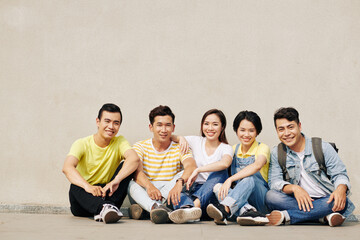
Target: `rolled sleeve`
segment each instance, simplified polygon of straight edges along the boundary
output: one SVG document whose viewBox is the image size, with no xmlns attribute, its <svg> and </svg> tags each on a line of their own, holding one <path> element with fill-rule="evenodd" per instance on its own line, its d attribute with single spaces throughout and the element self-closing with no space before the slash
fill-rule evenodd
<svg viewBox="0 0 360 240">
<path fill-rule="evenodd" d="M 343 184 L 347 186 L 348 190 L 349 191 L 351 187 L 349 179 L 346 168 L 344 164 L 335 150 L 329 143 L 325 142 L 324 141 L 322 145 L 324 154 L 326 169 L 327 167 L 327 175 L 330 176 L 330 180 L 334 185 L 335 189 L 341 184 Z"/>
<path fill-rule="evenodd" d="M 279 191 L 283 191 L 282 190 L 285 185 L 291 184 L 288 182 L 283 180 L 283 175 L 282 170 L 278 162 L 278 160 L 277 147 L 274 147 L 271 153 L 270 160 L 269 171 L 268 178 L 268 182 L 270 189 Z"/>
</svg>

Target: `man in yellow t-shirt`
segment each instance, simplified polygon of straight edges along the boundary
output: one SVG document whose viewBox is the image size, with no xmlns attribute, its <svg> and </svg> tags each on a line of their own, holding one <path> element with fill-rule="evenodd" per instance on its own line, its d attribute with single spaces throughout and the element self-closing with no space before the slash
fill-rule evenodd
<svg viewBox="0 0 360 240">
<path fill-rule="evenodd" d="M 196 167 L 196 163 L 192 156 L 191 152 L 181 153 L 178 143 L 172 142 L 171 137 L 175 127 L 174 122 L 174 115 L 169 107 L 160 105 L 152 110 L 149 115 L 150 124 L 149 125 L 150 130 L 153 134 L 153 138 L 138 142 L 134 146 L 134 148 L 140 158 L 141 162 L 135 174 L 134 180 L 130 181 L 128 193 L 131 201 L 137 203 L 130 206 L 130 217 L 136 219 L 140 219 L 143 213 L 150 212 L 150 220 L 156 224 L 165 223 L 169 221 L 170 209 L 163 205 L 167 199 L 167 204 L 179 205 L 181 192 L 184 184 L 188 179 Z M 201 208 L 195 208 L 179 209 L 176 213 L 174 210 L 171 214 L 181 215 L 184 221 L 197 220 L 201 215 Z"/>
<path fill-rule="evenodd" d="M 96 134 L 80 139 L 74 142 L 65 160 L 63 168 L 63 172 L 71 184 L 69 194 L 71 212 L 76 216 L 87 217 L 94 216 L 94 220 L 109 223 L 116 222 L 123 216 L 119 210 L 126 196 L 128 184 L 132 177 L 132 173 L 136 170 L 139 164 L 139 158 L 126 139 L 122 136 L 116 136 L 119 130 L 122 120 L 122 116 L 120 108 L 113 104 L 104 104 L 100 110 L 96 122 L 98 129 Z M 126 160 L 121 162 L 124 158 Z"/>
</svg>

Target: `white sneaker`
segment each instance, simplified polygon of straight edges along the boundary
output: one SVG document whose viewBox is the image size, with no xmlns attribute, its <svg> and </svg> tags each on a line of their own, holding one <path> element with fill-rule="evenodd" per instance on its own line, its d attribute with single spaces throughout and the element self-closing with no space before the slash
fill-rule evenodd
<svg viewBox="0 0 360 240">
<path fill-rule="evenodd" d="M 193 207 L 189 208 L 183 208 L 172 211 L 169 215 L 170 220 L 175 223 L 181 224 L 182 223 L 198 221 L 200 218 L 202 214 L 202 210 L 200 208 L 196 207 Z"/>
<path fill-rule="evenodd" d="M 102 221 L 105 223 L 115 223 L 122 218 L 123 215 L 117 207 L 111 204 L 103 204 L 103 207 L 100 213 L 99 214 L 94 216 L 94 220 L 97 221 Z"/>
<path fill-rule="evenodd" d="M 326 216 L 326 220 L 328 223 L 330 227 L 334 227 L 342 225 L 345 220 L 345 216 L 344 218 L 340 213 L 335 213 L 337 212 L 333 213 L 332 213 Z"/>
</svg>

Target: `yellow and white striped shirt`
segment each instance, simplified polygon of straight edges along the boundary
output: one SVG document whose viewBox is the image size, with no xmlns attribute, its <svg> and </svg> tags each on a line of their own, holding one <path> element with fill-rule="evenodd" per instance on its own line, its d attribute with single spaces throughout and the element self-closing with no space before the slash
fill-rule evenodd
<svg viewBox="0 0 360 240">
<path fill-rule="evenodd" d="M 172 180 L 175 175 L 183 169 L 182 164 L 184 160 L 192 156 L 190 149 L 186 154 L 182 154 L 179 148 L 179 144 L 172 141 L 168 149 L 163 152 L 156 151 L 152 143 L 152 139 L 148 139 L 141 141 L 137 142 L 133 147 L 142 161 L 144 173 L 148 177 L 150 181 L 168 181 Z"/>
</svg>

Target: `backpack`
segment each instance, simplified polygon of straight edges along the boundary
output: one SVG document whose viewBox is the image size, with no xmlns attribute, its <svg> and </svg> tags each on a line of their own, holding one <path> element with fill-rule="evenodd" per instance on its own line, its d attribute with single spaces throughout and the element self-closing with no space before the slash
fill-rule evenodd
<svg viewBox="0 0 360 240">
<path fill-rule="evenodd" d="M 329 179 L 331 178 L 327 175 L 327 168 L 326 168 L 324 156 L 322 146 L 322 139 L 318 137 L 313 137 L 312 139 L 312 143 L 313 153 L 318 164 L 320 169 L 318 173 L 320 175 L 322 170 L 325 173 Z M 286 145 L 282 143 L 278 143 L 278 161 L 283 173 L 283 179 L 288 182 L 289 182 L 290 178 L 286 167 L 286 162 L 287 154 Z M 329 142 L 330 145 L 334 148 L 337 153 L 338 149 L 334 143 Z"/>
</svg>

